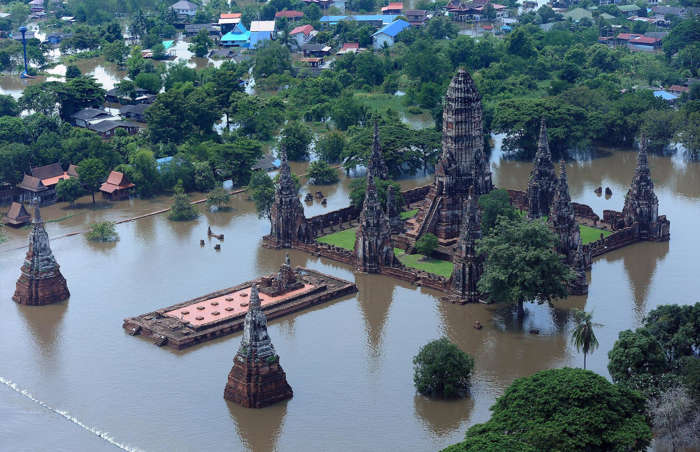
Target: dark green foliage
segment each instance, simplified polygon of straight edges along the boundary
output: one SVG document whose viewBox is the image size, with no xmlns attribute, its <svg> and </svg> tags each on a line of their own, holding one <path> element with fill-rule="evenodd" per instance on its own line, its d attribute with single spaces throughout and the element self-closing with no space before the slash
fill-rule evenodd
<svg viewBox="0 0 700 452">
<path fill-rule="evenodd" d="M 95 203 L 95 193 L 100 187 L 107 177 L 107 170 L 102 160 L 95 158 L 88 158 L 81 161 L 78 165 L 77 170 L 79 177 L 80 183 L 92 196 L 93 203 Z"/>
<path fill-rule="evenodd" d="M 215 121 L 219 119 L 219 113 L 215 107 L 215 102 L 202 87 L 195 87 L 190 83 L 182 83 L 163 93 L 158 94 L 156 101 L 146 111 L 146 121 L 149 127 L 149 135 L 154 143 L 167 142 L 179 143 L 192 136 L 209 136 L 213 134 L 212 128 Z"/>
<path fill-rule="evenodd" d="M 332 168 L 324 161 L 314 161 L 309 166 L 307 174 L 310 183 L 314 185 L 330 185 L 338 182 L 339 177 L 336 169 Z"/>
<path fill-rule="evenodd" d="M 611 383 L 593 372 L 579 369 L 564 368 L 541 371 L 531 376 L 515 380 L 491 408 L 492 416 L 488 422 L 475 425 L 468 430 L 464 442 L 447 449 L 451 452 L 493 450 L 500 446 L 505 448 L 499 450 L 578 451 L 645 451 L 652 437 L 645 415 L 645 401 L 639 394 Z"/>
<path fill-rule="evenodd" d="M 352 205 L 358 208 L 361 208 L 364 201 L 367 181 L 365 177 L 361 178 L 355 179 L 350 183 L 350 200 Z M 379 199 L 382 205 L 386 205 L 386 195 L 388 186 L 392 185 L 395 198 L 398 202 L 399 206 L 403 204 L 403 199 L 401 196 L 401 188 L 399 184 L 390 180 L 379 180 L 375 179 L 375 183 Z"/>
<path fill-rule="evenodd" d="M 216 180 L 211 165 L 207 162 L 198 162 L 196 161 L 192 163 L 194 172 L 194 189 L 203 192 L 211 190 L 216 186 Z"/>
<path fill-rule="evenodd" d="M 688 379 L 688 375 L 697 375 L 698 348 L 700 344 L 700 302 L 690 306 L 663 305 L 651 311 L 645 319 L 643 326 L 634 331 L 628 330 L 620 332 L 618 339 L 608 355 L 609 359 L 608 369 L 613 381 L 642 392 L 649 397 L 654 397 L 680 382 L 689 384 L 689 390 L 697 395 L 697 383 Z"/>
<path fill-rule="evenodd" d="M 57 199 L 61 201 L 69 202 L 72 207 L 75 205 L 75 201 L 83 194 L 83 189 L 80 182 L 75 178 L 71 178 L 69 179 L 64 179 L 59 181 L 56 187 L 56 191 Z"/>
<path fill-rule="evenodd" d="M 280 74 L 291 70 L 291 61 L 289 49 L 276 41 L 266 41 L 263 46 L 256 49 L 255 57 L 254 74 L 257 80 L 275 74 Z"/>
<path fill-rule="evenodd" d="M 500 216 L 507 219 L 512 220 L 516 220 L 519 216 L 516 210 L 510 203 L 510 198 L 506 189 L 495 189 L 487 194 L 480 196 L 478 202 L 480 208 L 482 233 L 485 235 L 490 235 Z"/>
<path fill-rule="evenodd" d="M 67 121 L 70 120 L 71 115 L 80 110 L 89 107 L 98 108 L 104 103 L 105 91 L 97 81 L 90 76 L 81 76 L 67 80 L 64 84 L 49 85 L 55 89 L 60 103 L 60 113 L 62 118 Z"/>
<path fill-rule="evenodd" d="M 159 93 L 162 85 L 162 81 L 159 75 L 155 73 L 151 73 L 141 72 L 136 77 L 134 81 L 136 86 L 145 90 L 153 94 Z"/>
<path fill-rule="evenodd" d="M 87 234 L 87 239 L 91 241 L 104 242 L 116 242 L 119 238 L 118 234 L 116 231 L 115 223 L 108 221 L 99 222 L 90 224 L 90 230 Z"/>
<path fill-rule="evenodd" d="M 548 302 L 556 298 L 565 298 L 568 294 L 567 284 L 573 277 L 572 272 L 553 248 L 557 238 L 543 221 L 508 220 L 502 217 L 497 222 L 491 233 L 480 240 L 478 244 L 478 253 L 486 256 L 484 271 L 478 283 L 479 291 L 488 295 L 488 301 L 517 304 L 519 317 L 524 316 L 523 303 L 527 301 Z"/>
<path fill-rule="evenodd" d="M 216 187 L 208 194 L 206 204 L 207 202 L 207 206 L 211 207 L 213 206 L 219 209 L 226 207 L 230 203 L 231 197 L 228 191 L 227 191 L 222 187 Z"/>
<path fill-rule="evenodd" d="M 254 201 L 258 215 L 258 217 L 269 217 L 270 209 L 274 200 L 275 192 L 275 184 L 268 174 L 263 171 L 259 170 L 252 173 L 248 187 L 248 193 L 251 199 Z"/>
<path fill-rule="evenodd" d="M 414 384 L 419 393 L 430 397 L 452 398 L 464 396 L 469 389 L 471 373 L 474 367 L 474 360 L 445 337 L 430 342 L 422 347 L 413 359 L 414 369 Z"/>
<path fill-rule="evenodd" d="M 344 134 L 339 131 L 332 131 L 316 139 L 315 151 L 318 157 L 322 160 L 328 163 L 334 163 L 339 161 L 344 149 L 346 145 L 346 140 Z"/>
<path fill-rule="evenodd" d="M 416 252 L 425 256 L 428 257 L 434 252 L 438 245 L 438 239 L 434 234 L 430 233 L 426 233 L 421 236 L 415 243 L 415 248 Z"/>
<path fill-rule="evenodd" d="M 197 218 L 199 214 L 194 206 L 190 202 L 185 192 L 181 182 L 178 182 L 174 189 L 174 202 L 168 215 L 168 218 L 173 221 L 189 221 Z"/>
<path fill-rule="evenodd" d="M 308 159 L 308 148 L 313 138 L 311 131 L 306 125 L 296 121 L 287 124 L 281 132 L 281 136 L 280 147 L 286 150 L 288 158 L 293 161 L 298 161 Z"/>
<path fill-rule="evenodd" d="M 69 65 L 66 67 L 66 71 L 65 76 L 66 80 L 76 78 L 81 76 L 82 74 L 80 70 L 77 66 L 73 65 Z"/>
<path fill-rule="evenodd" d="M 202 29 L 194 38 L 193 37 L 189 46 L 189 50 L 195 54 L 195 56 L 200 58 L 204 57 L 208 54 L 209 50 L 213 45 L 212 41 L 209 37 L 207 29 Z"/>
</svg>

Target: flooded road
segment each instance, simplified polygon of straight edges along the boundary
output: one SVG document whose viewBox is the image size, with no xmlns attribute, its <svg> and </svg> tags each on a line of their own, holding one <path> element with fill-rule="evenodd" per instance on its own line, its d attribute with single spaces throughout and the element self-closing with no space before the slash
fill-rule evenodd
<svg viewBox="0 0 700 452">
<path fill-rule="evenodd" d="M 28 230 L 10 231 L 10 241 L 0 246 L 0 377 L 30 392 L 33 397 L 80 420 L 85 426 L 105 432 L 119 444 L 147 451 L 217 450 L 293 451 L 304 450 L 435 450 L 461 440 L 468 426 L 489 418 L 489 407 L 513 380 L 545 368 L 582 365 L 583 358 L 570 343 L 570 308 L 585 308 L 603 326 L 596 331 L 601 347 L 588 357 L 589 368 L 607 377 L 607 356 L 620 330 L 637 327 L 645 313 L 663 303 L 696 303 L 699 291 L 697 222 L 700 211 L 700 165 L 675 158 L 649 156 L 661 212 L 671 219 L 670 243 L 641 243 L 608 254 L 593 262 L 589 295 L 555 302 L 554 306 L 525 305 L 529 315 L 520 325 L 507 310 L 498 306 L 442 304 L 435 292 L 381 276 L 356 274 L 347 266 L 292 250 L 291 262 L 357 282 L 359 294 L 270 322 L 269 331 L 294 394 L 292 400 L 261 410 L 244 409 L 222 399 L 227 375 L 240 340 L 240 333 L 179 352 L 157 347 L 143 338 L 129 336 L 120 328 L 123 319 L 277 271 L 285 251 L 260 248 L 261 237 L 269 231 L 269 221 L 258 219 L 245 194 L 236 195 L 230 212 L 205 213 L 194 222 L 172 223 L 161 214 L 116 226 L 122 240 L 114 244 L 91 244 L 81 235 L 52 240 L 52 247 L 72 294 L 68 302 L 46 307 L 18 306 L 10 300 L 26 248 L 22 249 Z M 42 407 L 3 384 L 0 388 L 0 442 L 25 450 L 114 450 L 114 446 L 82 427 Z M 444 334 L 476 359 L 471 397 L 458 401 L 434 401 L 416 394 L 412 380 L 412 359 L 421 345 Z M 590 204 L 599 215 L 607 208 L 621 209 L 637 158 L 634 152 L 609 152 L 588 161 L 570 164 L 568 170 L 572 200 Z M 98 218 L 126 218 L 169 205 L 169 199 L 117 202 L 109 209 L 70 211 L 58 206 L 42 210 L 47 218 L 57 219 L 74 213 L 78 215 L 46 225 L 51 237 L 78 230 Z M 491 157 L 496 186 L 525 189 L 531 163 L 502 160 L 497 149 Z M 328 197 L 328 207 L 304 204 L 308 216 L 347 206 L 348 178 L 338 185 L 318 188 Z M 226 236 L 220 252 L 213 251 L 213 241 L 200 249 L 208 225 Z M 405 188 L 430 181 L 431 176 L 401 181 Z M 612 198 L 598 197 L 593 190 L 599 186 L 612 188 Z M 471 328 L 475 319 L 485 325 L 481 331 Z M 542 330 L 539 336 L 524 333 L 532 327 Z"/>
</svg>

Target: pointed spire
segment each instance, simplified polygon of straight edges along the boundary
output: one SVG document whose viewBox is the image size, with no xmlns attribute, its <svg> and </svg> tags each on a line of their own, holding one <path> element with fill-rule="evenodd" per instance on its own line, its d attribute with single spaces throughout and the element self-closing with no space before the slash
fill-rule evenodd
<svg viewBox="0 0 700 452">
<path fill-rule="evenodd" d="M 293 188 L 293 180 L 291 176 L 291 170 L 288 163 L 287 156 L 286 147 L 281 146 L 279 151 L 280 155 L 281 164 L 280 165 L 280 187 L 287 188 L 291 185 Z"/>
<path fill-rule="evenodd" d="M 551 161 L 551 152 L 549 147 L 547 131 L 546 122 L 543 116 L 541 122 L 538 143 L 537 156 L 540 158 L 544 158 L 549 161 Z"/>
<path fill-rule="evenodd" d="M 41 217 L 40 209 L 39 204 L 40 206 L 40 201 L 38 196 L 36 196 L 32 199 L 32 203 L 34 206 L 34 215 L 32 223 L 37 224 L 43 223 L 43 221 Z"/>
<path fill-rule="evenodd" d="M 372 203 L 376 202 L 378 198 L 378 195 L 375 183 L 374 182 L 374 178 L 372 174 L 368 174 L 367 181 L 365 197 L 365 204 L 369 202 Z"/>
<path fill-rule="evenodd" d="M 640 142 L 640 150 L 637 157 L 637 169 L 636 167 L 638 173 L 646 175 L 650 174 L 648 163 L 647 146 L 647 142 L 646 138 L 644 134 L 642 134 Z"/>
<path fill-rule="evenodd" d="M 374 178 L 384 179 L 388 179 L 388 169 L 382 155 L 379 136 L 378 121 L 376 118 L 374 122 L 373 143 L 370 158 L 368 165 L 368 174 L 371 174 Z"/>
<path fill-rule="evenodd" d="M 261 303 L 257 287 L 257 284 L 253 284 L 251 287 L 250 295 L 249 308 L 249 312 L 256 310 L 260 311 L 261 307 Z"/>
</svg>

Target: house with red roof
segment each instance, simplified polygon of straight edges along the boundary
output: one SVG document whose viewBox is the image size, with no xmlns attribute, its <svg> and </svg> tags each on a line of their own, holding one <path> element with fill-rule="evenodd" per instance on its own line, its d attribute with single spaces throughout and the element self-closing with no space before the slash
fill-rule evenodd
<svg viewBox="0 0 700 452">
<path fill-rule="evenodd" d="M 285 10 L 283 11 L 279 11 L 275 13 L 275 19 L 285 18 L 289 21 L 297 21 L 304 17 L 304 12 L 293 10 Z"/>
<path fill-rule="evenodd" d="M 399 2 L 391 2 L 386 6 L 381 8 L 381 10 L 382 14 L 389 15 L 393 14 L 398 15 L 402 14 L 403 7 L 403 3 Z"/>
<path fill-rule="evenodd" d="M 309 42 L 316 36 L 318 32 L 312 26 L 307 24 L 302 26 L 295 27 L 289 34 L 292 41 L 296 44 L 297 48 L 301 49 L 303 45 Z"/>
<path fill-rule="evenodd" d="M 131 183 L 127 177 L 127 176 L 120 172 L 116 171 L 111 171 L 106 182 L 101 185 L 100 190 L 104 199 L 111 200 L 117 200 L 128 199 L 132 190 L 135 186 L 135 184 Z"/>
</svg>

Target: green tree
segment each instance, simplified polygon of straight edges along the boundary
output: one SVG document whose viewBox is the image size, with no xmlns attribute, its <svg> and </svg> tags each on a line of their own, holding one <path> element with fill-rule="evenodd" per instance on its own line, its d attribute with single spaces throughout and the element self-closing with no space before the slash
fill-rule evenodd
<svg viewBox="0 0 700 452">
<path fill-rule="evenodd" d="M 154 94 L 159 92 L 161 88 L 162 84 L 162 80 L 158 74 L 154 73 L 140 72 L 136 77 L 134 81 L 136 86 Z"/>
<path fill-rule="evenodd" d="M 193 39 L 192 37 L 191 43 L 188 48 L 188 50 L 194 53 L 196 57 L 203 58 L 208 54 L 209 50 L 213 45 L 212 41 L 209 37 L 207 29 L 202 29 Z"/>
<path fill-rule="evenodd" d="M 167 218 L 173 221 L 189 221 L 198 217 L 198 213 L 194 206 L 191 203 L 184 190 L 182 181 L 179 181 L 174 188 L 174 201 Z"/>
<path fill-rule="evenodd" d="M 80 181 L 75 178 L 70 178 L 68 179 L 64 179 L 59 181 L 56 187 L 56 194 L 58 199 L 62 201 L 69 202 L 71 207 L 75 207 L 75 201 L 82 195 L 83 191 Z"/>
<path fill-rule="evenodd" d="M 261 79 L 274 74 L 281 74 L 287 71 L 291 71 L 291 59 L 289 49 L 276 41 L 266 41 L 262 47 L 256 49 L 254 70 L 254 75 L 256 79 Z"/>
<path fill-rule="evenodd" d="M 143 198 L 147 198 L 155 195 L 160 189 L 160 176 L 158 172 L 156 161 L 152 152 L 147 149 L 139 149 L 132 154 L 129 158 L 130 165 L 127 170 L 127 175 L 132 182 L 136 185 L 136 192 Z"/>
<path fill-rule="evenodd" d="M 257 170 L 252 173 L 248 187 L 248 192 L 250 197 L 254 202 L 259 218 L 269 218 L 270 209 L 274 201 L 275 191 L 275 184 L 268 174 L 261 170 Z"/>
<path fill-rule="evenodd" d="M 96 158 L 88 158 L 81 161 L 77 167 L 77 171 L 79 176 L 79 180 L 82 186 L 91 194 L 93 203 L 95 203 L 95 193 L 100 187 L 105 180 L 107 175 L 107 171 L 103 162 Z"/>
<path fill-rule="evenodd" d="M 124 65 L 127 57 L 129 54 L 129 49 L 122 40 L 117 40 L 103 44 L 102 49 L 102 53 L 105 59 L 106 60 L 120 66 Z"/>
<path fill-rule="evenodd" d="M 474 360 L 445 337 L 432 341 L 422 347 L 413 359 L 414 369 L 414 384 L 419 393 L 432 397 L 451 398 L 464 396 L 469 389 L 471 373 L 474 367 Z"/>
<path fill-rule="evenodd" d="M 12 96 L 8 95 L 0 95 L 0 116 L 17 116 L 20 112 L 18 104 Z"/>
<path fill-rule="evenodd" d="M 519 217 L 516 209 L 510 203 L 510 198 L 506 189 L 495 189 L 488 193 L 480 196 L 478 202 L 481 214 L 481 227 L 484 235 L 490 235 L 493 229 L 496 225 L 500 216 L 510 220 L 515 220 Z"/>
<path fill-rule="evenodd" d="M 574 277 L 571 269 L 563 262 L 554 248 L 557 239 L 554 234 L 543 221 L 508 220 L 502 217 L 493 229 L 493 233 L 481 239 L 478 244 L 478 253 L 486 256 L 484 271 L 478 283 L 479 291 L 488 295 L 489 302 L 503 302 L 517 305 L 519 319 L 524 316 L 523 302 L 534 300 L 540 303 L 557 298 L 565 298 L 568 294 L 568 282 Z"/>
<path fill-rule="evenodd" d="M 19 100 L 19 105 L 23 110 L 28 110 L 48 116 L 55 114 L 57 110 L 57 106 L 59 99 L 57 92 L 57 88 L 58 82 L 47 82 L 35 85 L 29 85 L 24 88 L 22 95 Z"/>
<path fill-rule="evenodd" d="M 315 152 L 320 159 L 328 163 L 333 163 L 338 162 L 342 154 L 346 144 L 346 140 L 344 134 L 339 131 L 332 131 L 317 138 L 315 148 Z"/>
<path fill-rule="evenodd" d="M 501 444 L 512 444 L 518 446 L 499 450 L 579 451 L 645 451 L 652 437 L 645 415 L 645 401 L 638 393 L 608 382 L 605 378 L 590 371 L 579 369 L 564 368 L 541 371 L 533 375 L 515 380 L 491 408 L 492 416 L 486 423 L 475 425 L 468 430 L 464 441 L 447 449 L 451 452 L 475 452 L 494 448 L 481 449 L 491 438 Z M 527 445 L 521 448 L 519 444 Z"/>
<path fill-rule="evenodd" d="M 309 182 L 313 185 L 330 185 L 338 182 L 339 177 L 336 169 L 332 168 L 324 161 L 315 161 L 310 164 L 306 175 L 309 179 Z"/>
<path fill-rule="evenodd" d="M 573 312 L 576 325 L 572 333 L 572 338 L 576 347 L 577 351 L 583 350 L 584 356 L 584 371 L 586 368 L 586 360 L 587 354 L 595 350 L 599 345 L 598 341 L 595 335 L 594 328 L 602 325 L 592 322 L 592 314 L 579 310 Z"/>
<path fill-rule="evenodd" d="M 231 197 L 228 191 L 227 191 L 222 187 L 216 187 L 208 194 L 206 203 L 209 208 L 221 209 L 229 205 L 231 200 Z"/>
<path fill-rule="evenodd" d="M 108 221 L 103 221 L 90 224 L 90 230 L 87 235 L 87 239 L 91 241 L 106 242 L 113 242 L 119 240 L 118 232 L 117 234 L 116 230 L 115 223 Z"/>
<path fill-rule="evenodd" d="M 69 65 L 66 67 L 66 71 L 65 76 L 66 80 L 75 78 L 79 77 L 83 74 L 82 73 L 79 68 L 75 65 Z"/>
<path fill-rule="evenodd" d="M 63 120 L 69 121 L 72 115 L 81 109 L 90 107 L 97 108 L 101 107 L 105 99 L 105 91 L 97 81 L 92 76 L 80 76 L 66 81 L 66 83 L 58 85 L 56 90 L 60 104 L 60 113 Z"/>
<path fill-rule="evenodd" d="M 210 164 L 207 162 L 193 162 L 194 172 L 194 189 L 202 192 L 212 190 L 216 185 L 216 180 Z"/>
<path fill-rule="evenodd" d="M 280 147 L 285 149 L 290 160 L 295 161 L 304 160 L 308 158 L 309 153 L 308 148 L 312 141 L 313 137 L 310 128 L 298 121 L 294 121 L 287 124 L 281 133 Z"/>
<path fill-rule="evenodd" d="M 415 243 L 415 249 L 418 253 L 428 257 L 434 252 L 438 245 L 438 239 L 434 234 L 430 233 L 426 233 L 421 236 Z"/>
<path fill-rule="evenodd" d="M 387 199 L 387 189 L 390 184 L 392 186 L 394 195 L 399 206 L 403 204 L 403 200 L 401 196 L 401 186 L 397 183 L 391 180 L 379 180 L 375 179 L 375 183 L 379 199 L 382 205 L 386 205 Z M 365 198 L 366 182 L 366 178 L 364 177 L 352 180 L 350 187 L 350 200 L 352 205 L 359 209 L 362 208 L 362 205 Z"/>
</svg>

